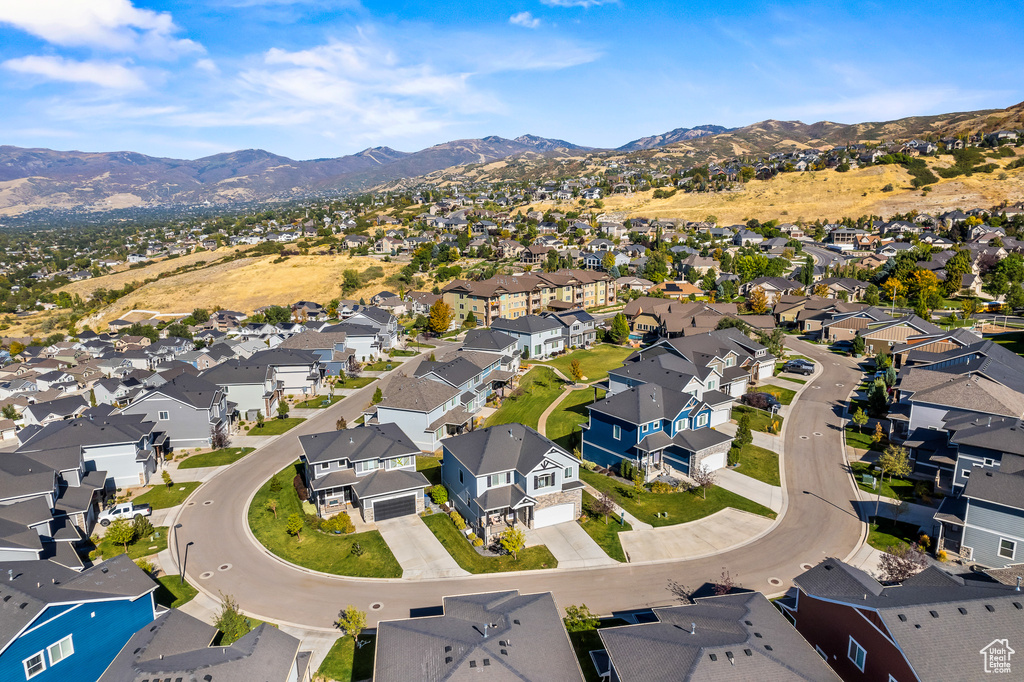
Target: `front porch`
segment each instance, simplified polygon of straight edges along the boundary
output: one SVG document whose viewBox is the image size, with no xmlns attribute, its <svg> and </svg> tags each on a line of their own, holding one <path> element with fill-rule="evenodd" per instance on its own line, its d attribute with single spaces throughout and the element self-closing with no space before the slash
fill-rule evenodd
<svg viewBox="0 0 1024 682">
<path fill-rule="evenodd" d="M 533 527 L 533 508 L 536 502 L 530 498 L 517 484 L 487 490 L 473 502 L 477 512 L 475 522 L 471 523 L 478 536 L 483 539 L 486 547 L 508 528 L 521 524 L 526 530 Z"/>
</svg>

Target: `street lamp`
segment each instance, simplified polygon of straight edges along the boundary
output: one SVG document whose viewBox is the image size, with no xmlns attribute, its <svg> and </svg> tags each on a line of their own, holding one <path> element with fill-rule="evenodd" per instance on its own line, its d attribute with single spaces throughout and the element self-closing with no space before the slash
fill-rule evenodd
<svg viewBox="0 0 1024 682">
<path fill-rule="evenodd" d="M 182 523 L 178 523 L 173 526 L 174 534 L 174 541 L 175 551 L 177 555 L 179 572 L 181 579 L 183 585 L 183 576 L 184 572 L 182 568 L 180 552 L 180 546 L 178 543 L 177 534 L 177 530 L 182 527 Z"/>
<path fill-rule="evenodd" d="M 183 584 L 184 573 L 187 566 L 187 560 L 188 548 L 194 544 L 194 542 L 190 541 L 186 544 L 185 549 L 184 560 L 181 569 L 181 584 Z"/>
</svg>

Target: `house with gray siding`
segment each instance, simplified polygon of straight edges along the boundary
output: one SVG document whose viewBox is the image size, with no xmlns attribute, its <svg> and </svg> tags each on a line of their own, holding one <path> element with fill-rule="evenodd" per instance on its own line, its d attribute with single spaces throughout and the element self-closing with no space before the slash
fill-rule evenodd
<svg viewBox="0 0 1024 682">
<path fill-rule="evenodd" d="M 559 320 L 544 316 L 536 315 L 524 315 L 516 318 L 498 318 L 492 322 L 491 329 L 507 334 L 517 340 L 517 346 L 523 357 L 536 360 L 546 358 L 564 351 L 566 347 L 562 331 L 564 326 Z"/>
<path fill-rule="evenodd" d="M 231 415 L 225 391 L 218 386 L 204 379 L 183 374 L 168 382 L 140 393 L 130 404 L 121 410 L 122 415 L 143 415 L 147 421 L 156 422 L 156 429 L 165 433 L 169 439 L 168 448 L 210 447 L 212 433 L 218 430 L 229 432 L 231 425 Z"/>
<path fill-rule="evenodd" d="M 582 482 L 579 476 L 579 460 L 550 440 L 525 425 L 513 423 L 473 431 L 443 440 L 442 482 L 448 490 L 451 502 L 477 534 L 488 544 L 508 527 L 519 525 L 531 529 L 575 521 L 582 512 Z"/>
<path fill-rule="evenodd" d="M 425 377 L 412 377 L 396 376 L 389 382 L 382 401 L 366 412 L 366 424 L 395 424 L 423 451 L 434 452 L 440 449 L 442 438 L 460 434 L 472 427 L 473 414 L 462 402 L 462 390 L 448 384 Z"/>
</svg>

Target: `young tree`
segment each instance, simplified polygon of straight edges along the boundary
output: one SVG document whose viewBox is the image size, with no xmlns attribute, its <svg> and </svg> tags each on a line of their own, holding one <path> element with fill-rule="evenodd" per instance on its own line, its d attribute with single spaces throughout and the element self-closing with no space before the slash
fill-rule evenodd
<svg viewBox="0 0 1024 682">
<path fill-rule="evenodd" d="M 566 608 L 566 616 L 564 619 L 566 629 L 569 633 L 596 630 L 600 620 L 593 614 L 592 614 L 584 603 L 579 606 L 571 605 Z"/>
<path fill-rule="evenodd" d="M 97 402 L 94 389 L 90 389 L 89 396 L 90 407 L 97 407 Z"/>
<path fill-rule="evenodd" d="M 851 345 L 851 352 L 856 356 L 862 355 L 865 351 L 866 345 L 863 337 L 858 335 L 853 338 Z"/>
<path fill-rule="evenodd" d="M 222 427 L 211 426 L 211 448 L 215 450 L 223 449 L 228 447 L 230 443 L 226 430 Z"/>
<path fill-rule="evenodd" d="M 266 504 L 265 508 L 273 514 L 276 521 L 277 517 L 278 503 L 276 499 L 269 499 Z"/>
<path fill-rule="evenodd" d="M 289 406 L 287 402 L 283 399 L 279 401 L 277 409 L 278 418 L 283 419 L 287 417 L 289 413 Z"/>
<path fill-rule="evenodd" d="M 286 527 L 286 531 L 289 535 L 296 536 L 301 543 L 301 533 L 304 523 L 302 516 L 297 513 L 293 513 L 288 519 Z"/>
<path fill-rule="evenodd" d="M 347 421 L 344 417 L 340 417 L 336 422 L 336 430 L 343 430 L 347 429 Z"/>
<path fill-rule="evenodd" d="M 107 527 L 106 536 L 111 542 L 122 545 L 127 553 L 127 546 L 135 540 L 135 530 L 133 525 L 126 519 L 122 517 L 116 519 Z"/>
<path fill-rule="evenodd" d="M 372 397 L 372 404 L 379 404 L 383 399 L 382 389 L 378 386 L 375 391 Z"/>
<path fill-rule="evenodd" d="M 857 425 L 860 432 L 863 433 L 863 428 L 868 422 L 869 418 L 865 411 L 860 407 L 858 407 L 852 418 L 853 423 Z"/>
<path fill-rule="evenodd" d="M 767 311 L 768 307 L 767 297 L 762 287 L 755 287 L 750 293 L 748 300 L 748 305 L 751 311 L 758 315 L 763 314 Z"/>
<path fill-rule="evenodd" d="M 447 332 L 454 318 L 455 314 L 451 307 L 442 299 L 438 299 L 429 309 L 428 329 L 436 335 L 440 335 Z"/>
<path fill-rule="evenodd" d="M 256 417 L 256 423 L 258 428 L 262 428 L 264 426 L 265 420 L 264 416 L 262 412 L 258 410 Z"/>
<path fill-rule="evenodd" d="M 348 605 L 339 613 L 339 619 L 334 623 L 337 627 L 354 640 L 356 640 L 360 634 L 367 626 L 367 617 L 365 612 L 359 610 L 352 605 Z"/>
<path fill-rule="evenodd" d="M 891 512 L 894 523 L 898 523 L 900 518 L 906 514 L 909 510 L 909 504 L 905 501 L 901 500 L 897 504 L 893 504 Z"/>
<path fill-rule="evenodd" d="M 868 392 L 868 412 L 877 417 L 882 417 L 887 414 L 889 407 L 889 401 L 884 382 L 874 382 Z"/>
<path fill-rule="evenodd" d="M 707 490 L 715 485 L 716 479 L 715 473 L 703 463 L 702 463 L 696 467 L 696 469 L 691 471 L 690 476 L 701 490 L 705 500 Z"/>
<path fill-rule="evenodd" d="M 900 582 L 914 575 L 927 567 L 927 560 L 916 544 L 912 545 L 902 543 L 889 547 L 881 555 L 879 559 L 879 568 L 884 580 L 892 582 Z"/>
<path fill-rule="evenodd" d="M 872 438 L 872 443 L 880 443 L 884 436 L 883 428 L 880 421 L 877 421 L 875 429 Z"/>
<path fill-rule="evenodd" d="M 971 317 L 978 312 L 978 304 L 977 300 L 973 298 L 969 298 L 961 303 L 961 316 L 964 321 L 969 321 Z"/>
<path fill-rule="evenodd" d="M 583 379 L 583 374 L 581 364 L 578 359 L 573 359 L 570 364 L 570 373 L 575 383 L 579 383 Z"/>
<path fill-rule="evenodd" d="M 609 515 L 615 511 L 615 504 L 613 499 L 606 493 L 602 493 L 600 497 L 596 498 L 591 509 L 594 513 L 603 515 L 605 523 L 607 525 Z"/>
<path fill-rule="evenodd" d="M 18 414 L 16 409 L 13 404 L 9 404 L 4 406 L 2 410 L 2 414 L 5 419 L 14 420 L 18 419 Z"/>
<path fill-rule="evenodd" d="M 813 295 L 820 297 L 827 298 L 829 294 L 829 287 L 825 284 L 819 284 L 813 287 Z"/>
<path fill-rule="evenodd" d="M 713 586 L 713 591 L 716 596 L 720 596 L 728 594 L 735 588 L 737 587 L 735 580 L 724 566 L 719 579 Z"/>
<path fill-rule="evenodd" d="M 738 448 L 742 448 L 752 443 L 753 439 L 750 423 L 751 419 L 750 414 L 745 412 L 740 417 L 738 421 L 737 433 L 734 438 L 734 443 Z"/>
<path fill-rule="evenodd" d="M 621 344 L 625 342 L 629 335 L 629 325 L 627 319 L 624 314 L 618 313 L 613 319 L 609 335 L 612 342 L 616 344 Z"/>
<path fill-rule="evenodd" d="M 168 489 L 174 484 L 172 477 L 170 473 L 167 469 L 164 469 L 161 476 L 163 482 Z"/>
<path fill-rule="evenodd" d="M 214 625 L 223 633 L 221 644 L 226 645 L 232 643 L 252 630 L 251 622 L 240 611 L 237 603 L 232 596 L 221 593 L 221 610 Z"/>
<path fill-rule="evenodd" d="M 500 544 L 503 549 L 512 555 L 517 562 L 519 553 L 525 547 L 525 535 L 523 531 L 517 527 L 509 527 L 500 537 Z"/>
<path fill-rule="evenodd" d="M 879 458 L 878 463 L 884 475 L 888 474 L 890 483 L 893 475 L 900 477 L 910 474 L 912 470 L 908 457 L 908 452 L 906 448 L 898 445 L 889 445 Z"/>
</svg>

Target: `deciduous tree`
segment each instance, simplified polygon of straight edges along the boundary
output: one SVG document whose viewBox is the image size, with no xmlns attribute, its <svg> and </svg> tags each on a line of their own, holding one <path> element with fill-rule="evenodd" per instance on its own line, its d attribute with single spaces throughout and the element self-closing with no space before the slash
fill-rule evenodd
<svg viewBox="0 0 1024 682">
<path fill-rule="evenodd" d="M 447 332 L 454 318 L 454 311 L 443 299 L 439 299 L 429 308 L 429 316 L 428 327 L 430 331 L 437 335 L 441 335 Z"/>
<path fill-rule="evenodd" d="M 514 559 L 518 561 L 518 553 L 525 547 L 525 535 L 523 531 L 517 527 L 510 527 L 500 535 L 500 545 L 504 550 L 513 555 Z"/>
<path fill-rule="evenodd" d="M 366 628 L 367 622 L 367 617 L 365 612 L 359 610 L 352 605 L 347 605 L 339 614 L 339 618 L 334 624 L 347 635 L 356 640 L 361 632 Z"/>
<path fill-rule="evenodd" d="M 701 490 L 703 495 L 703 499 L 706 499 L 707 490 L 715 485 L 716 479 L 715 473 L 706 465 L 702 463 L 690 472 L 690 476 Z"/>
<path fill-rule="evenodd" d="M 764 314 L 768 308 L 768 302 L 767 297 L 762 287 L 755 287 L 750 293 L 748 300 L 748 306 L 753 313 L 757 314 Z"/>
<path fill-rule="evenodd" d="M 927 567 L 927 560 L 916 544 L 912 545 L 901 543 L 897 545 L 890 546 L 880 555 L 878 567 L 885 581 L 900 582 L 916 574 Z"/>
<path fill-rule="evenodd" d="M 289 535 L 296 536 L 301 543 L 301 533 L 304 523 L 302 516 L 297 513 L 293 513 L 288 519 L 286 527 L 286 531 Z"/>
<path fill-rule="evenodd" d="M 859 406 L 852 417 L 853 423 L 857 425 L 859 431 L 863 433 L 863 426 L 867 424 L 869 418 L 865 411 Z"/>
<path fill-rule="evenodd" d="M 118 518 L 111 522 L 106 531 L 106 536 L 108 540 L 116 544 L 121 544 L 127 553 L 127 546 L 135 540 L 135 528 L 126 518 Z"/>
<path fill-rule="evenodd" d="M 583 372 L 581 364 L 578 359 L 573 359 L 570 363 L 570 373 L 575 383 L 579 383 L 583 377 Z"/>
</svg>

